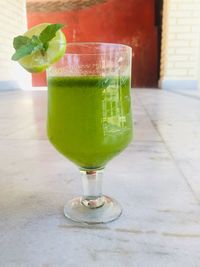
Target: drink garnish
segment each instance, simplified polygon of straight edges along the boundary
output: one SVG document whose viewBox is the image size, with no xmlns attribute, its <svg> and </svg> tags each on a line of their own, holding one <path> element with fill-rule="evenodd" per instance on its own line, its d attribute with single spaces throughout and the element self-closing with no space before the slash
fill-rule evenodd
<svg viewBox="0 0 200 267">
<path fill-rule="evenodd" d="M 66 39 L 64 33 L 60 30 L 65 26 L 62 24 L 54 24 L 44 23 L 35 26 L 27 31 L 24 35 L 20 35 L 14 38 L 13 43 L 13 47 L 15 48 L 15 52 L 12 57 L 12 60 L 17 61 L 29 72 L 40 72 L 44 71 L 47 67 L 57 61 L 65 54 L 66 46 Z"/>
</svg>

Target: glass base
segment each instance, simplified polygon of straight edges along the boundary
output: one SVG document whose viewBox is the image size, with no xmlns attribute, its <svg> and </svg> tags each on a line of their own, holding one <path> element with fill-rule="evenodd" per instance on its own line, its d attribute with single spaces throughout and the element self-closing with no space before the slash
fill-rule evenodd
<svg viewBox="0 0 200 267">
<path fill-rule="evenodd" d="M 89 224 L 97 224 L 110 222 L 116 219 L 120 216 L 122 212 L 122 208 L 121 207 L 116 200 L 113 199 L 107 196 L 102 196 L 101 201 L 103 197 L 103 204 L 99 206 L 96 209 L 94 206 L 90 205 L 86 205 L 85 202 L 89 202 L 81 197 L 78 197 L 71 200 L 64 206 L 64 214 L 65 216 L 73 221 L 78 222 Z"/>
</svg>

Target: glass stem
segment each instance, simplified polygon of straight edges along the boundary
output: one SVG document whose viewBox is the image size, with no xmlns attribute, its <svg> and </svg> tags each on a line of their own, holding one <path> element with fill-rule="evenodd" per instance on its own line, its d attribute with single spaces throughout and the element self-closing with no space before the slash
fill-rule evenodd
<svg viewBox="0 0 200 267">
<path fill-rule="evenodd" d="M 98 208 L 104 205 L 104 197 L 102 194 L 102 183 L 103 173 L 103 169 L 99 170 L 80 170 L 81 176 L 82 176 L 83 190 L 83 196 L 81 202 L 84 206 L 85 206 L 92 209 Z"/>
</svg>

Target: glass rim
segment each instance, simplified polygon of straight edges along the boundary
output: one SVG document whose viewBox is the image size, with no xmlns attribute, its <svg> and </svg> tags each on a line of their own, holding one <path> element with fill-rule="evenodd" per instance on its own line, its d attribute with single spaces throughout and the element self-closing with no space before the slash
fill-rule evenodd
<svg viewBox="0 0 200 267">
<path fill-rule="evenodd" d="M 130 49 L 132 49 L 131 46 L 126 45 L 121 43 L 117 43 L 103 42 L 67 42 L 65 43 L 68 47 L 68 45 L 99 45 L 112 46 L 116 46 L 114 47 L 118 46 Z"/>
<path fill-rule="evenodd" d="M 98 55 L 107 54 L 107 52 L 105 51 L 100 51 L 100 50 L 93 53 L 81 52 L 75 52 L 73 51 L 70 53 L 67 48 L 70 47 L 76 47 L 81 46 L 79 47 L 86 45 L 94 47 L 97 46 L 98 49 L 98 46 L 109 47 L 119 48 L 122 52 L 127 52 L 127 50 L 130 54 L 132 51 L 132 47 L 124 44 L 118 43 L 100 42 L 67 42 L 65 43 L 61 43 L 59 44 L 63 45 L 61 44 L 66 45 L 66 50 L 64 56 L 69 55 Z"/>
</svg>

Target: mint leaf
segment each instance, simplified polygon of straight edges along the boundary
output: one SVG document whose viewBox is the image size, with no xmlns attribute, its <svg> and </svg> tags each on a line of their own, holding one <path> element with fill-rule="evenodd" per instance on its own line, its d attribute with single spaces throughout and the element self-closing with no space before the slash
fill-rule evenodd
<svg viewBox="0 0 200 267">
<path fill-rule="evenodd" d="M 31 42 L 31 39 L 30 38 L 26 36 L 20 36 L 22 35 L 15 37 L 13 41 L 13 46 L 16 50 L 20 48 L 22 46 L 27 44 Z"/>
<path fill-rule="evenodd" d="M 12 57 L 12 60 L 16 61 L 22 58 L 23 57 L 28 55 L 31 54 L 34 50 L 36 46 L 32 43 L 31 42 L 25 45 L 23 45 L 18 49 L 16 51 Z"/>
<path fill-rule="evenodd" d="M 62 24 L 50 24 L 38 35 L 40 36 L 34 35 L 30 38 L 26 36 L 22 36 L 20 35 L 14 38 L 13 42 L 13 46 L 16 50 L 13 56 L 12 55 L 12 60 L 16 61 L 26 56 L 39 51 L 39 53 L 40 51 L 42 56 L 45 56 L 45 51 L 48 49 L 49 43 L 55 36 L 57 31 L 61 29 L 64 25 Z"/>
<path fill-rule="evenodd" d="M 55 37 L 57 31 L 61 29 L 64 25 L 62 24 L 51 24 L 49 25 L 40 33 L 39 38 L 43 44 L 46 44 L 47 43 Z"/>
<path fill-rule="evenodd" d="M 42 43 L 38 36 L 34 35 L 33 34 L 31 41 L 33 44 L 37 45 L 42 44 Z"/>
<path fill-rule="evenodd" d="M 44 50 L 46 51 L 48 49 L 49 45 L 49 43 L 45 43 L 44 45 L 43 43 Z"/>
</svg>

